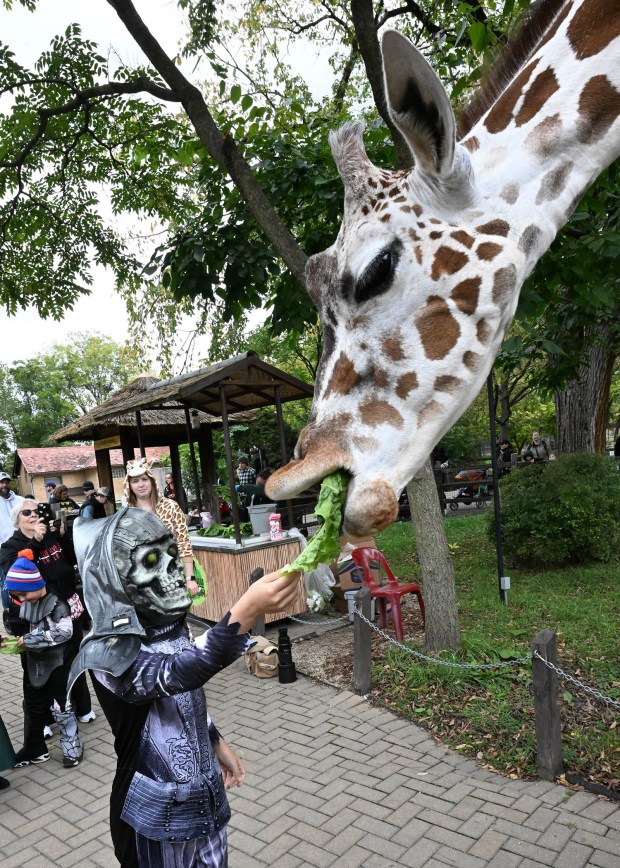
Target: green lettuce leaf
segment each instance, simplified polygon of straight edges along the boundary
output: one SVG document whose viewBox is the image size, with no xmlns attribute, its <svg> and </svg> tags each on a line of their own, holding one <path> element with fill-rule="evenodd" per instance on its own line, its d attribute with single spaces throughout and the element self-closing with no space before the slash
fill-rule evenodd
<svg viewBox="0 0 620 868">
<path fill-rule="evenodd" d="M 307 546 L 293 562 L 280 570 L 280 574 L 287 574 L 301 570 L 310 574 L 320 563 L 329 564 L 335 560 L 340 551 L 339 533 L 343 507 L 346 497 L 349 481 L 349 476 L 341 470 L 324 477 L 321 487 L 318 501 L 314 512 L 316 516 L 323 520 L 321 527 L 310 539 Z"/>
<path fill-rule="evenodd" d="M 0 654 L 5 654 L 9 655 L 22 653 L 24 649 L 17 646 L 17 638 L 11 637 L 6 637 L 2 642 L 0 646 Z"/>
</svg>

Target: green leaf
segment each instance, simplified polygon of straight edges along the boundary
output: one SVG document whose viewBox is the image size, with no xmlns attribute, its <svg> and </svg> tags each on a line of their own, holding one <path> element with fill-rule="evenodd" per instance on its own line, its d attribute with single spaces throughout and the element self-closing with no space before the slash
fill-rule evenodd
<svg viewBox="0 0 620 868">
<path fill-rule="evenodd" d="M 298 571 L 309 573 L 315 570 L 320 563 L 329 564 L 338 556 L 340 549 L 339 533 L 342 509 L 345 501 L 350 477 L 343 471 L 338 471 L 325 477 L 321 486 L 318 502 L 314 512 L 323 522 L 320 528 L 310 539 L 307 546 L 290 565 L 281 570 L 282 575 Z"/>
<path fill-rule="evenodd" d="M 236 84 L 231 87 L 230 94 L 230 99 L 233 104 L 237 103 L 241 97 L 241 89 L 239 85 Z"/>
</svg>

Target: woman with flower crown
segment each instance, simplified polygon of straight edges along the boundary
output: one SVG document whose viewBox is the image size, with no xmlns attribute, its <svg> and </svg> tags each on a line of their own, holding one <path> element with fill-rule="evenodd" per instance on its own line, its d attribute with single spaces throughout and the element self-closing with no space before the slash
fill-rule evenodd
<svg viewBox="0 0 620 868">
<path fill-rule="evenodd" d="M 128 461 L 124 489 L 127 506 L 140 508 L 155 513 L 172 533 L 179 547 L 179 555 L 185 571 L 187 589 L 194 597 L 200 590 L 193 573 L 193 557 L 191 544 L 184 515 L 179 505 L 173 500 L 164 498 L 159 492 L 156 478 L 152 470 L 152 461 L 145 458 Z"/>
</svg>

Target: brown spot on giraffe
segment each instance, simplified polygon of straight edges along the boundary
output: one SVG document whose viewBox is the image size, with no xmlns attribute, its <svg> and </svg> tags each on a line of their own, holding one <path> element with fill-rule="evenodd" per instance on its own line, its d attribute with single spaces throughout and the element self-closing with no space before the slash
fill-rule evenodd
<svg viewBox="0 0 620 868">
<path fill-rule="evenodd" d="M 416 317 L 415 324 L 419 333 L 424 351 L 427 357 L 434 360 L 442 359 L 450 352 L 457 342 L 461 332 L 460 326 L 452 314 L 446 301 L 438 296 L 429 296 L 425 307 L 420 310 Z"/>
<path fill-rule="evenodd" d="M 518 247 L 528 256 L 532 252 L 540 239 L 541 231 L 538 226 L 531 223 L 523 232 L 519 240 Z"/>
<path fill-rule="evenodd" d="M 396 197 L 401 192 L 399 187 L 394 187 L 388 191 L 388 195 L 391 199 L 392 198 Z"/>
<path fill-rule="evenodd" d="M 367 436 L 354 436 L 351 442 L 353 447 L 364 453 L 370 453 L 379 449 L 381 444 L 376 438 Z"/>
<path fill-rule="evenodd" d="M 431 217 L 429 220 L 429 222 L 436 225 L 439 225 L 443 222 L 437 218 Z"/>
<path fill-rule="evenodd" d="M 385 423 L 395 428 L 399 429 L 403 427 L 404 421 L 400 413 L 387 401 L 369 398 L 360 403 L 360 415 L 362 423 L 371 427 L 375 427 Z"/>
<path fill-rule="evenodd" d="M 385 223 L 389 222 L 391 218 L 391 214 L 388 213 L 381 216 L 380 221 Z"/>
<path fill-rule="evenodd" d="M 605 48 L 614 39 L 620 35 L 620 5 L 616 2 L 609 3 L 608 0 L 587 0 L 576 12 L 567 29 L 567 36 L 576 58 L 580 60 L 596 55 Z M 605 27 L 594 27 L 592 22 L 605 21 Z"/>
<path fill-rule="evenodd" d="M 488 131 L 493 134 L 498 133 L 506 129 L 512 119 L 514 109 L 524 89 L 538 62 L 538 58 L 526 67 L 522 71 L 502 94 L 491 109 L 486 118 L 484 124 Z"/>
<path fill-rule="evenodd" d="M 417 261 L 419 265 L 422 265 L 422 249 L 420 245 L 415 245 L 414 249 L 414 253 Z"/>
<path fill-rule="evenodd" d="M 500 192 L 500 197 L 509 204 L 514 204 L 518 200 L 520 189 L 519 183 L 514 182 L 506 183 Z"/>
<path fill-rule="evenodd" d="M 476 252 L 479 259 L 486 261 L 491 261 L 502 251 L 502 246 L 493 242 L 484 242 L 479 244 Z"/>
<path fill-rule="evenodd" d="M 431 278 L 436 281 L 443 276 L 454 274 L 463 268 L 469 260 L 469 257 L 464 253 L 442 244 L 436 251 L 431 270 Z"/>
<path fill-rule="evenodd" d="M 437 391 L 445 392 L 453 394 L 457 393 L 464 383 L 460 378 L 449 375 L 444 375 L 436 378 L 434 384 L 434 389 Z"/>
<path fill-rule="evenodd" d="M 400 211 L 404 213 L 411 213 L 413 209 L 410 205 L 403 205 L 401 206 L 400 207 Z"/>
<path fill-rule="evenodd" d="M 482 234 L 495 235 L 506 237 L 509 231 L 509 224 L 504 220 L 498 218 L 476 227 L 476 230 Z"/>
<path fill-rule="evenodd" d="M 559 84 L 555 75 L 552 69 L 548 68 L 539 74 L 532 83 L 526 94 L 521 107 L 515 119 L 516 126 L 519 127 L 523 125 L 539 114 L 540 110 L 549 99 L 559 88 Z"/>
<path fill-rule="evenodd" d="M 403 349 L 401 336 L 400 334 L 387 338 L 383 342 L 382 349 L 384 354 L 393 361 L 402 361 L 405 357 L 405 353 Z"/>
<path fill-rule="evenodd" d="M 467 149 L 471 153 L 473 153 L 479 149 L 480 145 L 479 139 L 475 136 L 472 136 L 467 139 L 461 143 L 463 147 Z"/>
<path fill-rule="evenodd" d="M 476 371 L 479 367 L 483 360 L 483 356 L 471 351 L 466 351 L 463 356 L 462 362 L 468 369 L 472 371 Z"/>
<path fill-rule="evenodd" d="M 368 179 L 368 185 L 374 189 L 376 189 L 378 185 L 374 178 L 370 177 Z"/>
<path fill-rule="evenodd" d="M 417 427 L 419 428 L 436 418 L 442 414 L 442 405 L 435 400 L 431 400 L 422 408 L 418 414 L 417 423 Z"/>
<path fill-rule="evenodd" d="M 458 308 L 465 314 L 470 315 L 476 311 L 481 283 L 481 278 L 477 277 L 462 281 L 452 290 L 451 297 L 455 302 Z"/>
<path fill-rule="evenodd" d="M 430 239 L 435 240 L 436 240 L 440 239 L 443 235 L 443 231 L 434 231 L 429 234 Z"/>
<path fill-rule="evenodd" d="M 450 233 L 450 237 L 462 244 L 468 248 L 472 247 L 474 243 L 474 238 L 470 234 L 463 230 L 458 230 Z"/>
<path fill-rule="evenodd" d="M 606 134 L 608 130 L 620 112 L 620 92 L 614 87 L 606 76 L 599 75 L 593 77 L 584 87 L 580 95 L 579 104 L 580 121 L 577 135 L 578 141 L 584 144 L 592 143 Z"/>
<path fill-rule="evenodd" d="M 342 351 L 340 355 L 336 361 L 329 381 L 324 394 L 325 399 L 332 393 L 346 395 L 361 382 L 361 377 L 357 372 L 352 362 Z"/>
<path fill-rule="evenodd" d="M 409 393 L 418 387 L 418 379 L 415 372 L 409 372 L 402 375 L 397 379 L 395 390 L 397 396 L 403 400 L 405 400 Z"/>
<path fill-rule="evenodd" d="M 493 303 L 500 307 L 507 305 L 514 296 L 514 292 L 517 284 L 517 277 L 515 265 L 510 265 L 499 269 L 495 272 L 492 293 L 492 297 Z"/>
<path fill-rule="evenodd" d="M 369 209 L 367 205 L 365 203 L 362 207 L 362 214 L 366 216 L 369 214 Z"/>
<path fill-rule="evenodd" d="M 413 228 L 408 228 L 408 233 L 410 237 L 413 241 L 420 241 L 420 237 L 419 236 Z"/>
<path fill-rule="evenodd" d="M 484 319 L 480 319 L 476 324 L 477 336 L 478 339 L 481 344 L 486 345 L 490 339 L 492 335 L 492 331 L 488 324 Z"/>
<path fill-rule="evenodd" d="M 552 201 L 560 196 L 568 181 L 573 167 L 573 161 L 566 161 L 552 169 L 543 176 L 535 202 L 538 205 L 545 201 Z"/>
<path fill-rule="evenodd" d="M 541 162 L 548 159 L 555 154 L 558 149 L 562 129 L 562 125 L 559 113 L 545 118 L 528 134 L 525 140 L 525 148 Z"/>
<path fill-rule="evenodd" d="M 406 202 L 406 197 L 402 195 L 401 195 L 394 199 L 394 202 L 397 203 Z"/>
<path fill-rule="evenodd" d="M 416 216 L 419 217 L 422 215 L 423 211 L 422 207 L 418 204 L 417 203 L 413 205 L 413 210 Z"/>
<path fill-rule="evenodd" d="M 390 383 L 390 377 L 385 369 L 372 365 L 369 374 L 375 387 L 379 389 L 383 388 L 387 388 Z"/>
</svg>

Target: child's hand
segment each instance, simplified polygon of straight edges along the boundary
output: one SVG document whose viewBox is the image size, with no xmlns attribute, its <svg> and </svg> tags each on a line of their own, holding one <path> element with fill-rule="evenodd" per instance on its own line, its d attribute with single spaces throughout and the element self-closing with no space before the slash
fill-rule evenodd
<svg viewBox="0 0 620 868">
<path fill-rule="evenodd" d="M 297 572 L 282 576 L 279 571 L 266 575 L 252 584 L 248 590 L 232 608 L 230 621 L 232 623 L 238 621 L 240 625 L 240 632 L 247 632 L 261 614 L 283 612 L 293 605 L 298 593 L 301 572 Z"/>
<path fill-rule="evenodd" d="M 24 640 L 23 636 L 21 636 L 17 638 L 17 647 L 22 648 L 24 647 Z"/>
<path fill-rule="evenodd" d="M 219 744 L 214 749 L 215 753 L 219 761 L 226 790 L 229 789 L 235 785 L 241 787 L 245 779 L 245 768 L 238 754 L 226 743 L 224 739 L 220 736 Z"/>
</svg>

